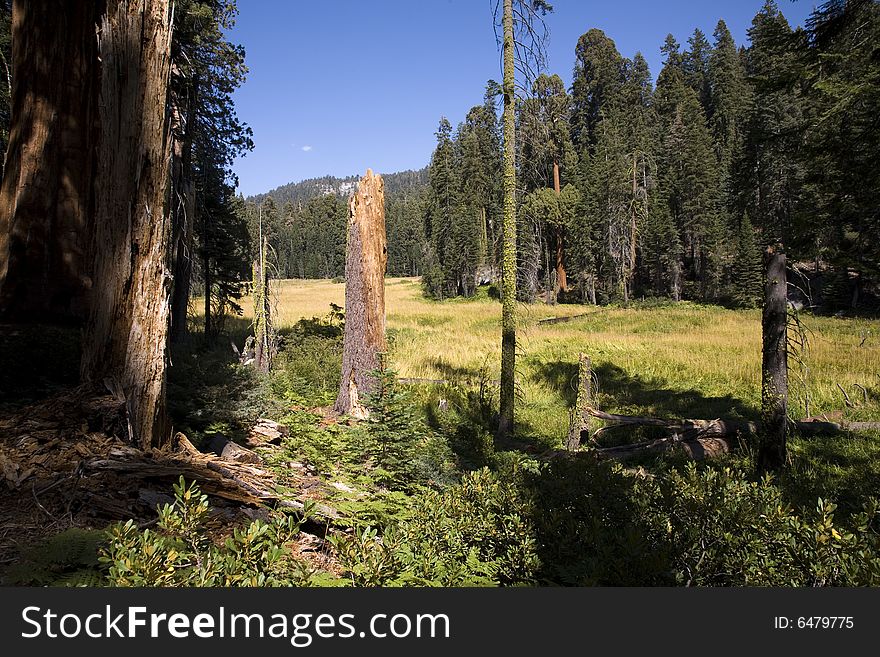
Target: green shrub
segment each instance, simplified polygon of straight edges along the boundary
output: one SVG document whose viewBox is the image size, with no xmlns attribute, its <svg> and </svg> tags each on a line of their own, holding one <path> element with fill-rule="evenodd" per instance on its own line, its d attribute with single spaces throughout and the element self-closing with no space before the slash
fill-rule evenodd
<svg viewBox="0 0 880 657">
<path fill-rule="evenodd" d="M 332 542 L 352 584 L 357 586 L 396 585 L 437 586 L 476 586 L 529 581 L 537 566 L 527 519 L 523 516 L 515 487 L 500 480 L 486 469 L 464 475 L 460 484 L 441 492 L 428 490 L 415 499 L 406 518 L 387 530 L 380 540 L 374 527 L 361 528 L 351 536 L 336 536 Z"/>
<path fill-rule="evenodd" d="M 325 405 L 331 403 L 337 394 L 340 382 L 344 325 L 344 314 L 339 306 L 331 303 L 331 311 L 323 318 L 302 319 L 284 336 L 281 349 L 273 364 L 271 388 L 274 395 L 285 400 L 305 404 Z"/>
<path fill-rule="evenodd" d="M 109 531 L 109 545 L 100 552 L 99 561 L 107 567 L 109 585 L 124 587 L 162 586 L 167 587 L 251 587 L 282 586 L 307 583 L 308 575 L 303 569 L 291 568 L 284 558 L 286 551 L 283 546 L 299 531 L 300 522 L 289 515 L 269 523 L 255 521 L 243 529 L 236 529 L 222 546 L 214 545 L 206 535 L 205 524 L 209 510 L 207 496 L 201 493 L 195 482 L 187 486 L 182 476 L 174 487 L 175 501 L 159 510 L 158 531 L 138 529 L 132 520 L 114 525 Z"/>
<path fill-rule="evenodd" d="M 661 494 L 657 501 L 657 513 L 666 519 L 668 536 L 675 555 L 675 568 L 679 583 L 704 586 L 875 586 L 880 584 L 880 542 L 875 525 L 879 508 L 875 500 L 868 501 L 864 510 L 844 523 L 835 518 L 836 505 L 820 498 L 815 509 L 800 513 L 784 503 L 780 490 L 768 480 L 749 482 L 744 475 L 729 469 L 699 469 L 691 463 L 681 473 L 672 472 L 661 482 Z"/>
<path fill-rule="evenodd" d="M 375 473 L 380 484 L 398 489 L 410 489 L 423 485 L 443 485 L 450 482 L 455 478 L 452 453 L 445 441 L 429 429 L 411 394 L 403 389 L 397 381 L 397 373 L 387 365 L 386 355 L 380 353 L 380 364 L 378 369 L 371 373 L 375 382 L 373 391 L 364 400 L 370 412 L 366 425 L 367 439 L 365 447 L 378 467 Z"/>
</svg>

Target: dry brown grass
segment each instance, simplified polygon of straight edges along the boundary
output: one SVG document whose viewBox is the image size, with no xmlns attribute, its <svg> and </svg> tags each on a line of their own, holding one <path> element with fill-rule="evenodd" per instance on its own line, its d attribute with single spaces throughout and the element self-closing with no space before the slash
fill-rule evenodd
<svg viewBox="0 0 880 657">
<path fill-rule="evenodd" d="M 608 308 L 568 305 L 520 305 L 518 376 L 521 394 L 519 417 L 536 435 L 564 436 L 570 385 L 579 351 L 590 355 L 598 375 L 602 403 L 609 409 L 663 415 L 687 413 L 693 417 L 755 413 L 760 401 L 760 313 L 683 303 L 648 307 Z M 387 279 L 386 305 L 393 363 L 402 377 L 474 381 L 485 371 L 496 379 L 500 358 L 500 304 L 483 295 L 471 300 L 432 301 L 423 297 L 418 279 Z M 805 358 L 811 415 L 844 409 L 850 418 L 880 415 L 880 321 L 806 317 L 810 348 Z M 291 326 L 300 319 L 327 315 L 330 303 L 344 305 L 344 285 L 328 281 L 291 280 L 274 283 L 277 327 Z M 792 414 L 803 414 L 803 386 L 798 380 L 802 368 L 792 362 L 792 403 L 801 405 Z M 538 324 L 541 318 L 579 316 L 566 324 Z M 846 408 L 838 385 L 843 386 L 858 408 Z M 856 383 L 869 391 L 868 403 Z"/>
</svg>

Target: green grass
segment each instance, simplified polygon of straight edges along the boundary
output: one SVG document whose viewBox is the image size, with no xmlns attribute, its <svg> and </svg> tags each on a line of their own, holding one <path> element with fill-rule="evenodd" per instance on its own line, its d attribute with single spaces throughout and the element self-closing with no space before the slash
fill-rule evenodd
<svg viewBox="0 0 880 657">
<path fill-rule="evenodd" d="M 700 418 L 758 418 L 760 410 L 761 327 L 759 310 L 740 311 L 690 303 L 651 302 L 621 307 L 519 305 L 517 380 L 517 444 L 535 451 L 560 446 L 567 431 L 568 410 L 573 403 L 578 354 L 584 352 L 591 358 L 598 385 L 598 405 L 605 411 L 639 415 Z M 476 406 L 495 397 L 500 359 L 500 304 L 481 289 L 474 299 L 426 300 L 416 279 L 387 279 L 386 302 L 391 361 L 401 377 L 448 381 L 449 386 L 415 386 L 416 394 L 430 412 L 440 399 L 447 399 L 457 419 L 476 419 L 489 427 L 492 419 Z M 860 420 L 880 418 L 880 322 L 868 319 L 841 319 L 807 315 L 800 317 L 807 333 L 807 350 L 791 360 L 790 415 L 797 419 L 805 416 L 809 400 L 809 415 L 836 414 L 833 419 Z M 783 479 L 793 501 L 808 501 L 820 495 L 833 496 L 848 505 L 880 489 L 880 437 L 876 434 L 815 438 L 791 438 L 792 469 Z M 282 332 L 291 330 L 301 319 L 326 316 L 332 302 L 344 306 L 344 286 L 325 281 L 279 280 L 273 287 L 277 302 L 276 324 Z M 481 381 L 487 385 L 482 403 L 460 391 L 476 391 Z M 540 324 L 541 318 L 572 317 L 567 323 Z M 846 406 L 839 385 L 848 393 L 854 407 Z M 750 460 L 748 449 L 738 460 Z M 479 436 L 465 439 L 480 444 Z"/>
</svg>

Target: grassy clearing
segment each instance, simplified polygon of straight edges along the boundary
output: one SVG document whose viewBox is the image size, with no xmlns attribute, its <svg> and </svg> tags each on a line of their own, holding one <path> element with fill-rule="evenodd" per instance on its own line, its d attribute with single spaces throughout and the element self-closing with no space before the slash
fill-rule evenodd
<svg viewBox="0 0 880 657">
<path fill-rule="evenodd" d="M 522 433 L 555 445 L 565 433 L 578 352 L 589 354 L 599 379 L 600 400 L 604 410 L 664 416 L 715 417 L 755 417 L 760 406 L 760 311 L 735 311 L 717 307 L 686 303 L 658 305 L 638 304 L 628 308 L 602 308 L 568 305 L 520 305 L 518 379 L 521 398 L 517 414 Z M 496 380 L 500 353 L 500 304 L 482 294 L 471 300 L 433 301 L 423 298 L 417 279 L 387 279 L 386 302 L 392 361 L 402 377 L 450 380 L 454 382 L 478 382 L 483 375 Z M 849 420 L 880 417 L 880 322 L 862 319 L 840 319 L 808 316 L 803 320 L 808 330 L 809 349 L 803 358 L 805 368 L 792 364 L 793 415 L 804 416 L 804 393 L 808 390 L 810 415 L 842 411 Z M 344 305 L 344 285 L 323 281 L 294 281 L 276 283 L 277 323 L 283 331 L 301 319 L 327 315 L 330 303 Z M 581 315 L 565 324 L 538 324 L 543 318 Z M 846 389 L 857 408 L 846 408 L 838 383 Z"/>
</svg>

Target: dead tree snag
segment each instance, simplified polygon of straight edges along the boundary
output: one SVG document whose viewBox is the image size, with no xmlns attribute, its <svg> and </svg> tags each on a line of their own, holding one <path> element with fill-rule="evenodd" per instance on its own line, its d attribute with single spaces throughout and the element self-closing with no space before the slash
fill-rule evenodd
<svg viewBox="0 0 880 657">
<path fill-rule="evenodd" d="M 380 367 L 379 354 L 386 350 L 384 281 L 387 259 L 384 200 L 384 183 L 380 175 L 375 175 L 368 169 L 350 200 L 346 259 L 345 322 L 342 373 L 340 388 L 334 409 L 338 412 L 361 418 L 367 417 L 368 413 L 362 402 L 374 387 L 372 373 Z"/>
</svg>

